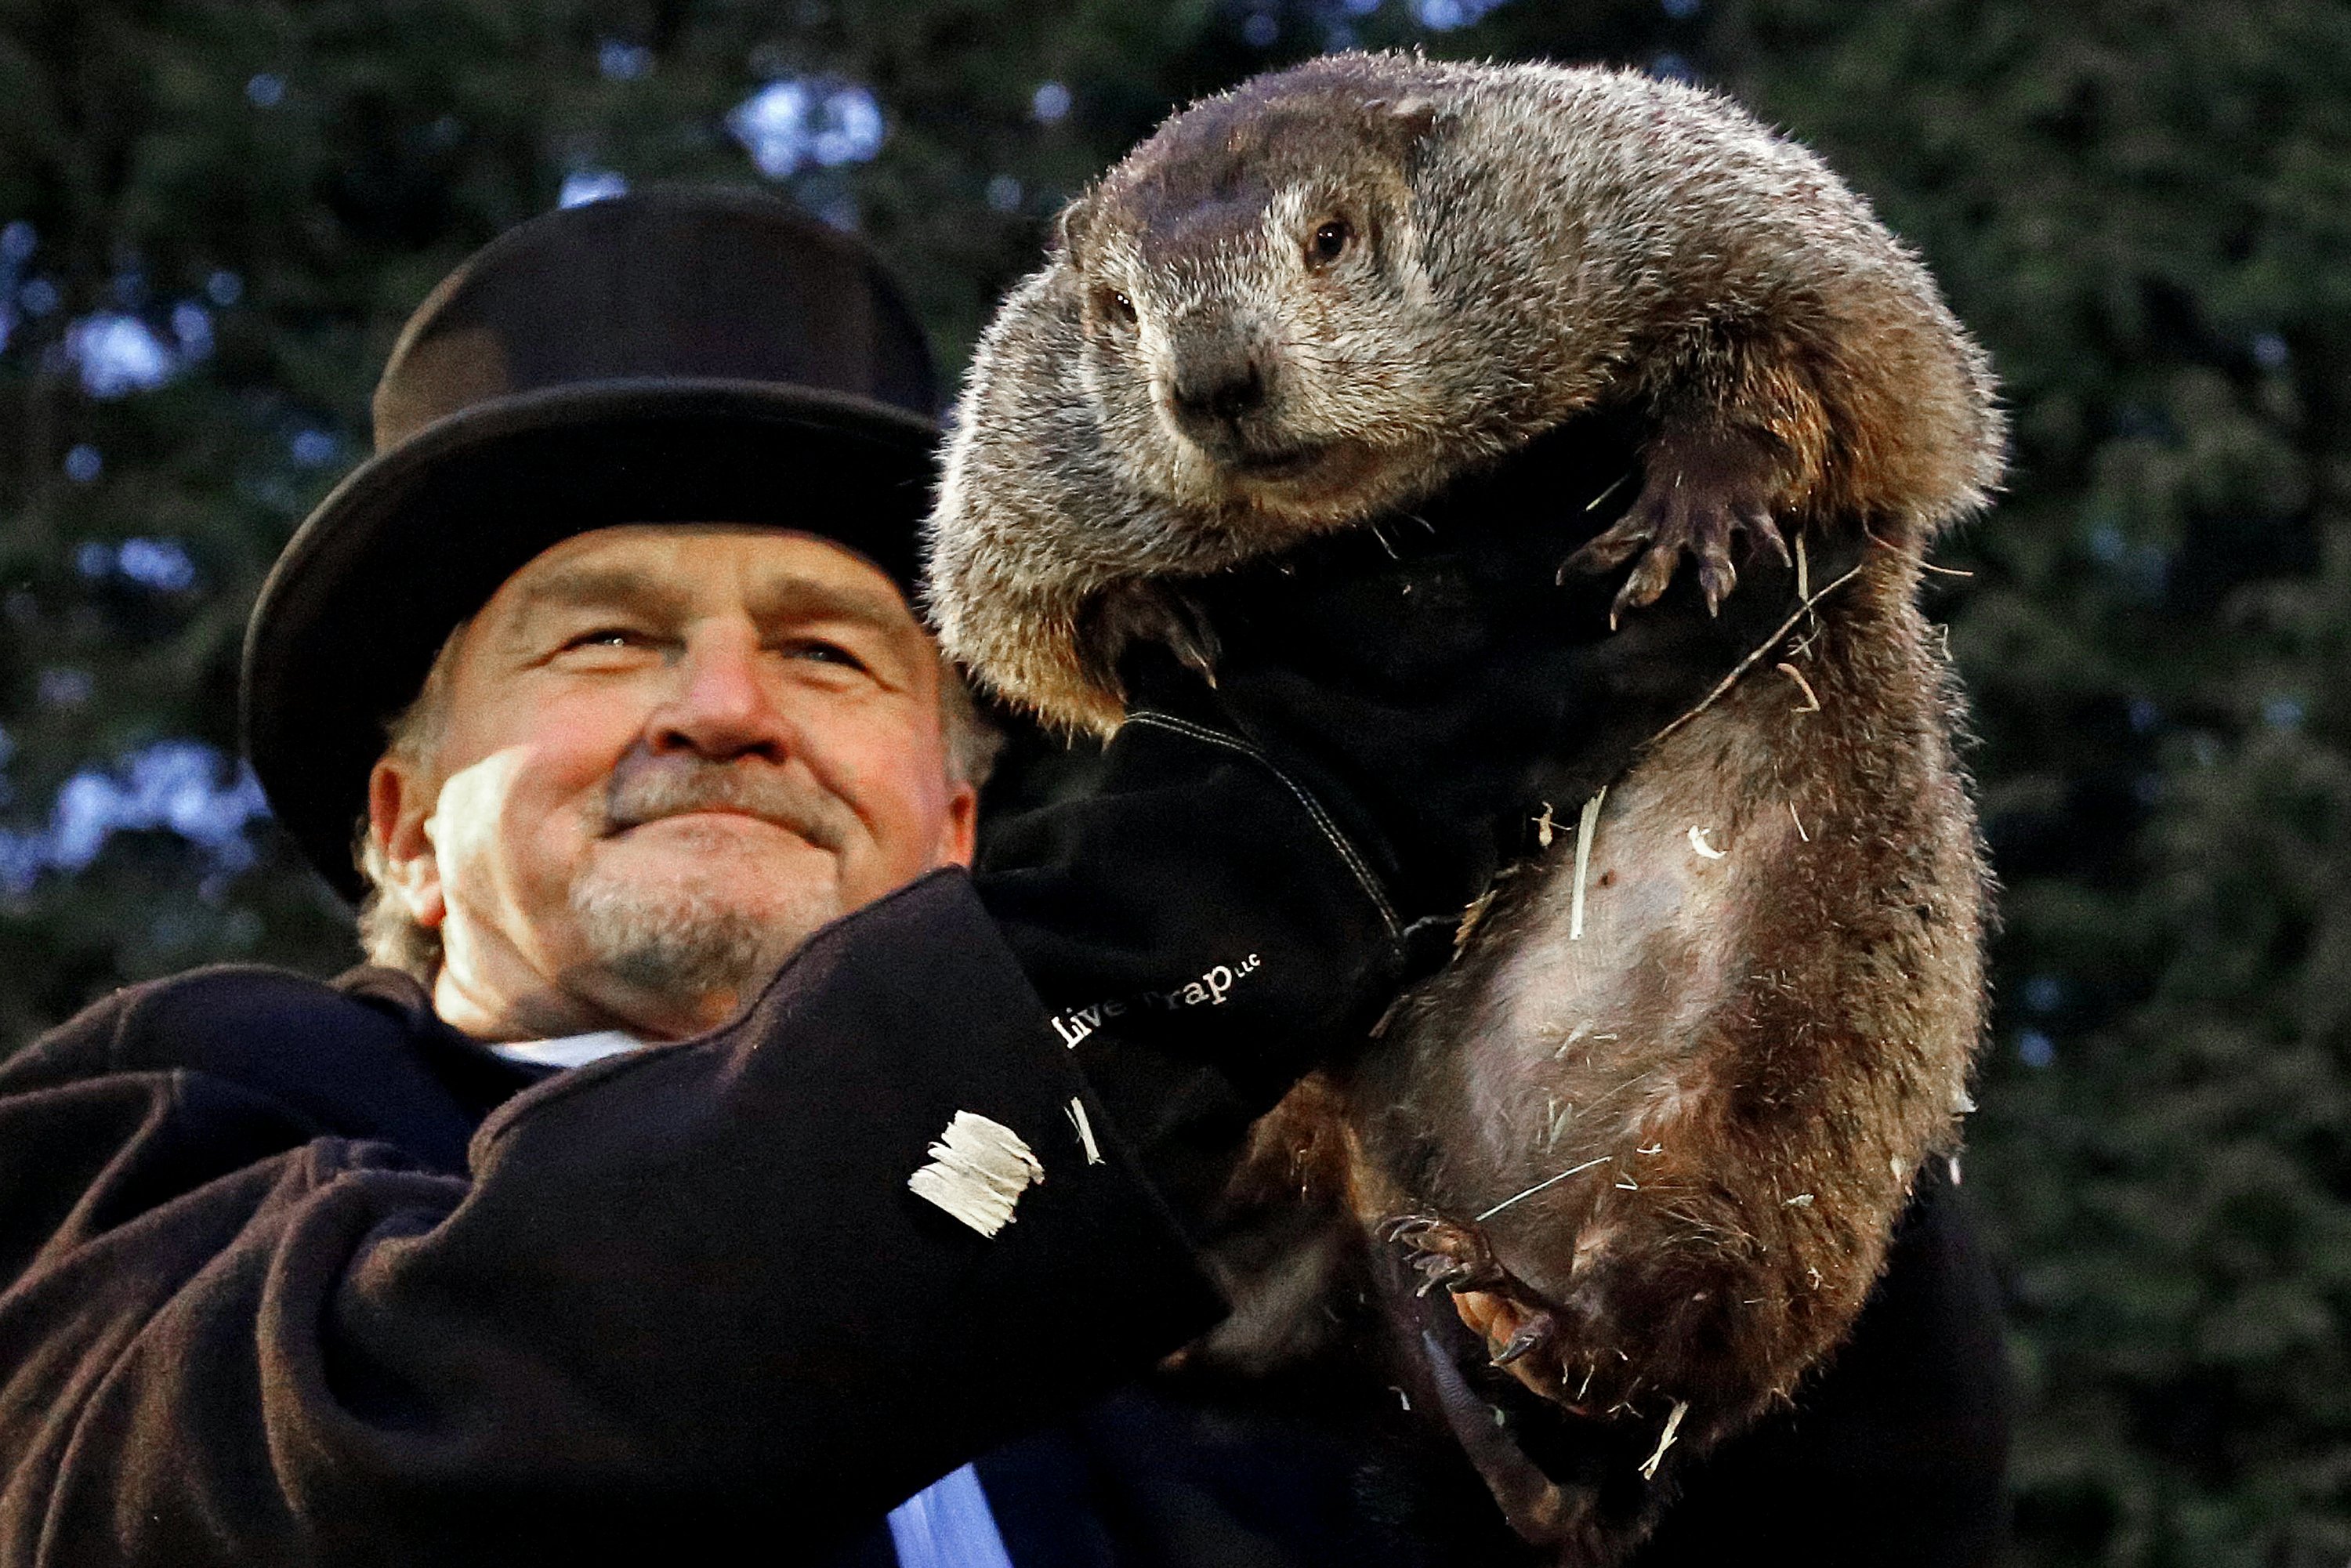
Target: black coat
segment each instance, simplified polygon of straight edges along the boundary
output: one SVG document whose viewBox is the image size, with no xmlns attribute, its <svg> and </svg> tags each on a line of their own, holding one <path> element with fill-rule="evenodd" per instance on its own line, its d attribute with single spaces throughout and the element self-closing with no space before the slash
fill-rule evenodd
<svg viewBox="0 0 2351 1568">
<path fill-rule="evenodd" d="M 1390 1518 L 1361 1508 L 1366 1468 L 1331 1421 L 1113 1390 L 1214 1321 L 1221 1307 L 1171 1214 L 1131 1163 L 961 874 L 928 877 L 820 935 L 736 1024 L 545 1079 L 447 1030 L 404 978 L 364 970 L 332 987 L 263 968 L 214 969 L 120 992 L 0 1065 L 0 1564 L 224 1564 L 889 1561 L 872 1525 L 898 1500 L 976 1454 L 1020 1567 L 1437 1561 L 1494 1529 L 1461 1475 L 1416 1486 L 1455 1513 Z M 1828 1468 L 1749 1467 L 1776 1507 L 1825 1479 L 1907 1485 L 1920 1501 L 1989 1521 L 1998 1485 L 1998 1427 L 1954 1425 L 1953 1382 L 1997 1365 L 1973 1255 L 1934 1213 L 1928 1245 L 1905 1241 L 1886 1298 L 1918 1295 L 1886 1357 L 1858 1341 L 1823 1390 L 1888 1361 L 1896 1391 L 1831 1430 Z M 984 1113 L 1022 1134 L 1047 1173 L 990 1240 L 908 1193 L 905 1181 L 958 1109 Z M 1971 1562 L 1972 1555 L 1838 1556 L 1813 1526 L 1813 1561 Z M 1105 1160 L 1088 1163 L 1068 1108 L 1084 1101 Z M 1734 1538 L 1751 1553 L 1760 1526 L 1740 1492 Z"/>
</svg>

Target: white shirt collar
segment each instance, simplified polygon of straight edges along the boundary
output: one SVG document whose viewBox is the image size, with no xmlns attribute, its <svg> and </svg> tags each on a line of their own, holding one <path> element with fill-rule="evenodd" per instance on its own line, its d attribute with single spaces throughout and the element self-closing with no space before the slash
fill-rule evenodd
<svg viewBox="0 0 2351 1568">
<path fill-rule="evenodd" d="M 649 1042 L 620 1030 L 608 1030 L 548 1040 L 491 1043 L 489 1049 L 499 1057 L 520 1062 L 553 1068 L 572 1068 L 640 1048 Z"/>
</svg>

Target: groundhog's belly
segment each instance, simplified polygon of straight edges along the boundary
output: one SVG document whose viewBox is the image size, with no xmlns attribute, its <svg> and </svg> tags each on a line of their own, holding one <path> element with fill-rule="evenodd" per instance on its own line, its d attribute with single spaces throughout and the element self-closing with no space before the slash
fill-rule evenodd
<svg viewBox="0 0 2351 1568">
<path fill-rule="evenodd" d="M 1665 1179 L 1696 1152 L 1671 1148 L 1708 1089 L 1708 1040 L 1737 1008 L 1742 893 L 1748 908 L 1781 849 L 1769 823 L 1740 823 L 1735 853 L 1721 794 L 1653 766 L 1635 770 L 1604 797 L 1581 873 L 1573 836 L 1555 843 L 1522 907 L 1493 930 L 1485 961 L 1467 966 L 1474 978 L 1431 1017 L 1432 1033 L 1397 1043 L 1413 1082 L 1403 1093 L 1404 1113 L 1420 1125 L 1465 1132 L 1421 1153 L 1418 1197 L 1447 1214 L 1483 1220 L 1504 1265 L 1544 1295 L 1562 1296 L 1570 1287 L 1573 1254 L 1559 1242 L 1572 1229 L 1587 1250 L 1600 1240 L 1593 1228 L 1648 1178 Z"/>
<path fill-rule="evenodd" d="M 1472 1385 L 1506 1375 L 1551 1403 L 1699 1450 L 1755 1415 L 1843 1336 L 1878 1272 L 1892 1224 L 1925 1157 L 1948 1143 L 1980 1023 L 1980 873 L 1970 810 L 1949 754 L 1939 670 L 1912 610 L 1881 605 L 1834 618 L 1799 658 L 1808 679 L 1751 678 L 1647 753 L 1582 825 L 1571 806 L 1544 860 L 1507 883 L 1456 963 L 1412 998 L 1343 1084 L 1353 1145 L 1353 1202 L 1361 1221 L 1404 1249 L 1390 1284 L 1445 1286 L 1466 1332 L 1423 1340 L 1417 1303 L 1397 1303 L 1415 1327 L 1404 1341 L 1455 1364 L 1437 1376 L 1479 1419 L 1456 1428 L 1522 1529 L 1580 1513 L 1565 1492 L 1528 1511 L 1520 1456 L 1493 1456 L 1494 1427 Z"/>
</svg>

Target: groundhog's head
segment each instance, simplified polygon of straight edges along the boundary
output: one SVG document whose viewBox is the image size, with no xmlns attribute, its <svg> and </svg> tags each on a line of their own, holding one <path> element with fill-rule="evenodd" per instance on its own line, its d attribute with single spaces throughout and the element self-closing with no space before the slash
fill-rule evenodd
<svg viewBox="0 0 2351 1568">
<path fill-rule="evenodd" d="M 1166 631 L 1162 580 L 1217 570 L 1367 517 L 1426 492 L 1489 448 L 1469 417 L 1482 376 L 1461 339 L 1458 301 L 1438 301 L 1426 266 L 1415 183 L 1447 121 L 1437 70 L 1399 57 L 1337 57 L 1250 83 L 1177 114 L 1061 215 L 1053 256 L 1008 299 L 982 345 L 963 398 L 935 526 L 931 605 L 947 645 L 995 687 L 1056 717 L 1105 728 L 1119 713 L 1112 664 L 1125 641 Z"/>
<path fill-rule="evenodd" d="M 1134 483 L 1188 510 L 1247 517 L 1253 540 L 1267 546 L 1352 522 L 1426 483 L 1433 450 L 1459 433 L 1458 327 L 1448 332 L 1425 270 L 1412 177 L 1442 111 L 1432 96 L 1336 61 L 1337 68 L 1267 78 L 1176 116 L 1061 215 L 1060 261 L 1079 290 L 1081 378 L 1110 442 Z"/>
</svg>

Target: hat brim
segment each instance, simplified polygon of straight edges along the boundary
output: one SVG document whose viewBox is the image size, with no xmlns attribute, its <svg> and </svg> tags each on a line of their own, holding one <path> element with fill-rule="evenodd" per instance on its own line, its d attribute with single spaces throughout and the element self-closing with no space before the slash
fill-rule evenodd
<svg viewBox="0 0 2351 1568">
<path fill-rule="evenodd" d="M 245 750 L 277 816 L 332 886 L 354 902 L 366 892 L 350 855 L 371 771 L 383 750 L 386 721 L 413 699 L 444 640 L 522 565 L 561 539 L 599 528 L 643 523 L 751 523 L 791 528 L 829 538 L 871 560 L 913 599 L 919 561 L 918 535 L 935 485 L 936 427 L 908 411 L 871 400 L 764 382 L 664 380 L 575 384 L 485 401 L 442 420 L 349 475 L 299 528 L 263 586 L 246 634 L 241 683 Z"/>
</svg>

